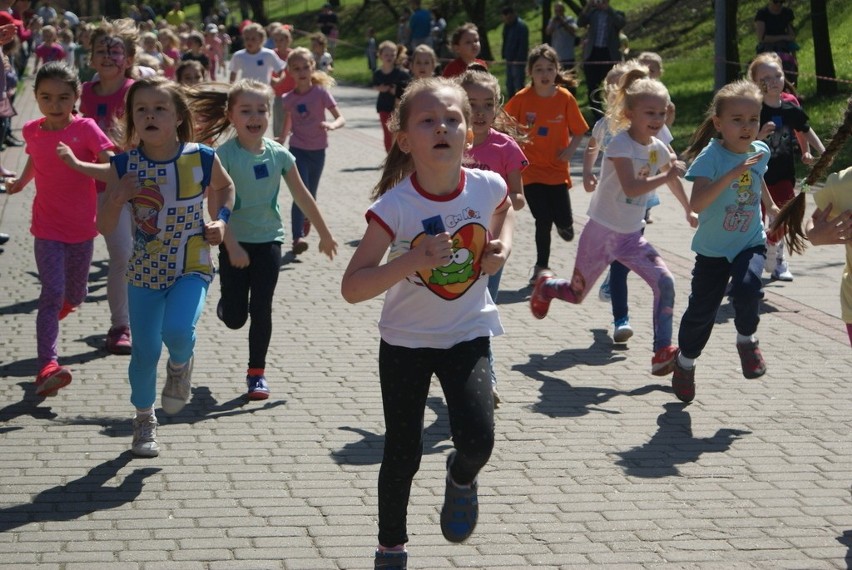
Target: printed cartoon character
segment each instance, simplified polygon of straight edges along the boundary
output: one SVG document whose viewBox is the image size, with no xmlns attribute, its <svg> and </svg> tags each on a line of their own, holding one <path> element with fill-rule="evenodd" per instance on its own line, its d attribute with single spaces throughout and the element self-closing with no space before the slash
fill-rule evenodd
<svg viewBox="0 0 852 570">
<path fill-rule="evenodd" d="M 160 251 L 163 245 L 162 241 L 156 237 L 162 230 L 157 225 L 159 214 L 164 205 L 164 200 L 155 181 L 147 178 L 141 182 L 141 191 L 131 201 L 136 228 L 134 250 L 145 250 L 149 255 Z"/>
<path fill-rule="evenodd" d="M 454 239 L 452 248 L 453 252 L 449 262 L 443 266 L 433 269 L 429 281 L 430 283 L 445 286 L 450 284 L 463 283 L 474 277 L 474 271 L 473 267 L 474 257 L 473 253 L 468 249 L 461 246 L 458 239 Z"/>
</svg>

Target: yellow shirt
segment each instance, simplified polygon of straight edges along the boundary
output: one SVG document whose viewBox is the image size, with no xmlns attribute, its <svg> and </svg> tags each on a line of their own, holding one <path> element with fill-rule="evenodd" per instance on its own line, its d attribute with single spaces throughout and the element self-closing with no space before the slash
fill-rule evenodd
<svg viewBox="0 0 852 570">
<path fill-rule="evenodd" d="M 824 187 L 814 195 L 815 202 L 820 209 L 824 209 L 830 202 L 832 206 L 831 217 L 835 217 L 846 210 L 852 210 L 852 167 L 832 174 L 828 178 Z M 852 243 L 846 242 L 846 264 L 844 269 L 840 292 L 841 306 L 841 313 L 843 321 L 848 324 L 852 323 Z"/>
</svg>

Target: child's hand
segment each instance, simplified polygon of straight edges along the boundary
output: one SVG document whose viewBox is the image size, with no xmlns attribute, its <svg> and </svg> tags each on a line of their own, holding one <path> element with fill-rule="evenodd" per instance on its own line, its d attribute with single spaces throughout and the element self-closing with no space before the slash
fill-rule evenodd
<svg viewBox="0 0 852 570">
<path fill-rule="evenodd" d="M 439 234 L 425 237 L 417 247 L 412 251 L 420 257 L 417 264 L 417 270 L 430 270 L 447 264 L 452 256 L 452 240 L 447 232 L 444 232 Z"/>
<path fill-rule="evenodd" d="M 77 159 L 72 150 L 63 142 L 59 142 L 56 150 L 57 154 L 62 161 L 67 165 L 73 169 L 77 163 Z"/>
<path fill-rule="evenodd" d="M 495 275 L 505 263 L 509 253 L 505 250 L 503 243 L 499 240 L 492 240 L 487 243 L 483 252 L 481 263 L 482 270 L 489 275 Z"/>
<path fill-rule="evenodd" d="M 320 241 L 318 247 L 320 252 L 326 255 L 333 260 L 337 252 L 338 244 L 332 235 L 329 234 L 328 236 L 321 236 Z"/>
<path fill-rule="evenodd" d="M 757 136 L 757 140 L 762 140 L 770 136 L 775 131 L 776 127 L 775 122 L 769 121 L 762 126 Z"/>
<path fill-rule="evenodd" d="M 204 229 L 204 237 L 207 242 L 212 245 L 218 245 L 222 243 L 224 239 L 224 235 L 226 230 L 226 226 L 224 222 L 220 220 L 206 222 Z"/>
<path fill-rule="evenodd" d="M 671 160 L 670 167 L 668 173 L 669 177 L 681 178 L 685 175 L 686 171 L 686 165 L 684 161 L 678 160 Z"/>
<path fill-rule="evenodd" d="M 733 168 L 729 171 L 729 175 L 733 176 L 734 178 L 738 178 L 745 172 L 755 165 L 762 159 L 763 153 L 761 152 L 748 157 L 742 162 L 738 165 Z"/>
<path fill-rule="evenodd" d="M 0 27 L 0 45 L 4 45 L 8 43 L 14 39 L 17 34 L 17 30 L 15 24 L 11 23 L 1 26 Z"/>
<path fill-rule="evenodd" d="M 331 131 L 335 129 L 335 127 L 330 123 L 326 121 L 320 122 L 320 126 L 323 130 L 327 131 Z"/>
<path fill-rule="evenodd" d="M 108 197 L 107 198 L 110 202 L 116 205 L 122 205 L 131 200 L 138 195 L 141 189 L 137 174 L 128 172 L 120 180 L 118 184 L 107 190 Z"/>
<path fill-rule="evenodd" d="M 699 224 L 698 215 L 694 211 L 690 210 L 686 212 L 686 219 L 691 228 L 697 228 Z"/>
<path fill-rule="evenodd" d="M 20 179 L 14 178 L 7 178 L 5 182 L 6 193 L 10 195 L 18 193 L 23 190 L 26 184 L 22 184 Z"/>
<path fill-rule="evenodd" d="M 807 165 L 811 165 L 815 163 L 816 162 L 816 158 L 808 151 L 802 154 L 802 162 Z"/>
<path fill-rule="evenodd" d="M 595 191 L 598 183 L 597 177 L 593 174 L 583 175 L 583 183 L 585 191 L 590 193 Z"/>
<path fill-rule="evenodd" d="M 832 209 L 832 204 L 828 204 L 824 210 L 816 209 L 812 216 L 812 227 L 808 230 L 807 235 L 810 242 L 814 245 L 845 244 L 850 242 L 850 238 L 852 238 L 852 211 L 847 210 L 831 220 L 828 219 Z"/>
<path fill-rule="evenodd" d="M 244 268 L 249 266 L 250 262 L 250 257 L 244 248 L 237 243 L 232 246 L 227 248 L 228 258 L 231 266 L 238 268 Z"/>
<path fill-rule="evenodd" d="M 524 208 L 526 204 L 526 200 L 524 194 L 520 193 L 510 193 L 509 196 L 512 206 L 513 210 L 518 211 Z"/>
</svg>

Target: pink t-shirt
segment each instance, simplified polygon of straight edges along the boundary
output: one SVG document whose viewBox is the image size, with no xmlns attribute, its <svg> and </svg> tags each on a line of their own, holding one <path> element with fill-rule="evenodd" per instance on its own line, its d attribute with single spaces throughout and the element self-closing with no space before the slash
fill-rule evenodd
<svg viewBox="0 0 852 570">
<path fill-rule="evenodd" d="M 39 59 L 44 63 L 55 61 L 63 61 L 66 55 L 65 51 L 60 45 L 56 43 L 49 45 L 42 43 L 36 47 L 34 51 L 38 59 Z"/>
<path fill-rule="evenodd" d="M 321 150 L 327 148 L 328 144 L 327 131 L 319 125 L 326 120 L 325 110 L 336 107 L 336 102 L 330 92 L 319 85 L 315 85 L 305 93 L 299 93 L 295 90 L 289 92 L 282 97 L 283 108 L 289 115 L 291 119 L 291 129 L 290 146 L 304 150 Z"/>
<path fill-rule="evenodd" d="M 524 169 L 528 164 L 527 158 L 513 137 L 490 128 L 489 134 L 483 142 L 472 147 L 465 153 L 472 161 L 463 163 L 466 167 L 492 171 L 498 174 L 508 183 L 508 175 L 512 172 Z"/>
<path fill-rule="evenodd" d="M 27 122 L 22 131 L 34 175 L 36 191 L 32 212 L 31 234 L 37 238 L 58 241 L 65 243 L 80 243 L 94 238 L 97 234 L 96 222 L 97 202 L 94 180 L 72 169 L 63 163 L 56 151 L 59 142 L 63 142 L 71 148 L 77 158 L 86 162 L 97 162 L 99 153 L 113 148 L 113 144 L 92 119 L 75 117 L 65 129 L 55 131 L 42 129 L 43 118 Z"/>
<path fill-rule="evenodd" d="M 122 86 L 113 93 L 106 95 L 98 95 L 95 90 L 96 82 L 85 82 L 82 87 L 80 103 L 80 111 L 83 116 L 94 119 L 101 130 L 109 136 L 113 137 L 117 120 L 124 116 L 125 106 L 125 95 L 134 82 L 132 78 L 126 78 Z"/>
<path fill-rule="evenodd" d="M 173 64 L 170 66 L 164 66 L 164 74 L 166 78 L 174 80 L 178 63 L 181 61 L 181 56 L 180 52 L 175 48 L 162 50 L 164 54 L 173 60 Z"/>
</svg>

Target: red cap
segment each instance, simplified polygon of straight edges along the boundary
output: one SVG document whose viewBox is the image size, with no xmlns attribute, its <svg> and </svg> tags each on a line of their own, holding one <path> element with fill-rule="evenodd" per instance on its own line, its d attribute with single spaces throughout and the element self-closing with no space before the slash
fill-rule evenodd
<svg viewBox="0 0 852 570">
<path fill-rule="evenodd" d="M 0 11 L 0 26 L 11 24 L 15 24 L 18 28 L 22 26 L 22 22 L 20 20 L 16 20 L 9 12 L 4 11 Z"/>
<path fill-rule="evenodd" d="M 246 19 L 241 22 L 238 27 L 240 34 L 248 25 L 253 24 L 251 20 Z"/>
</svg>

